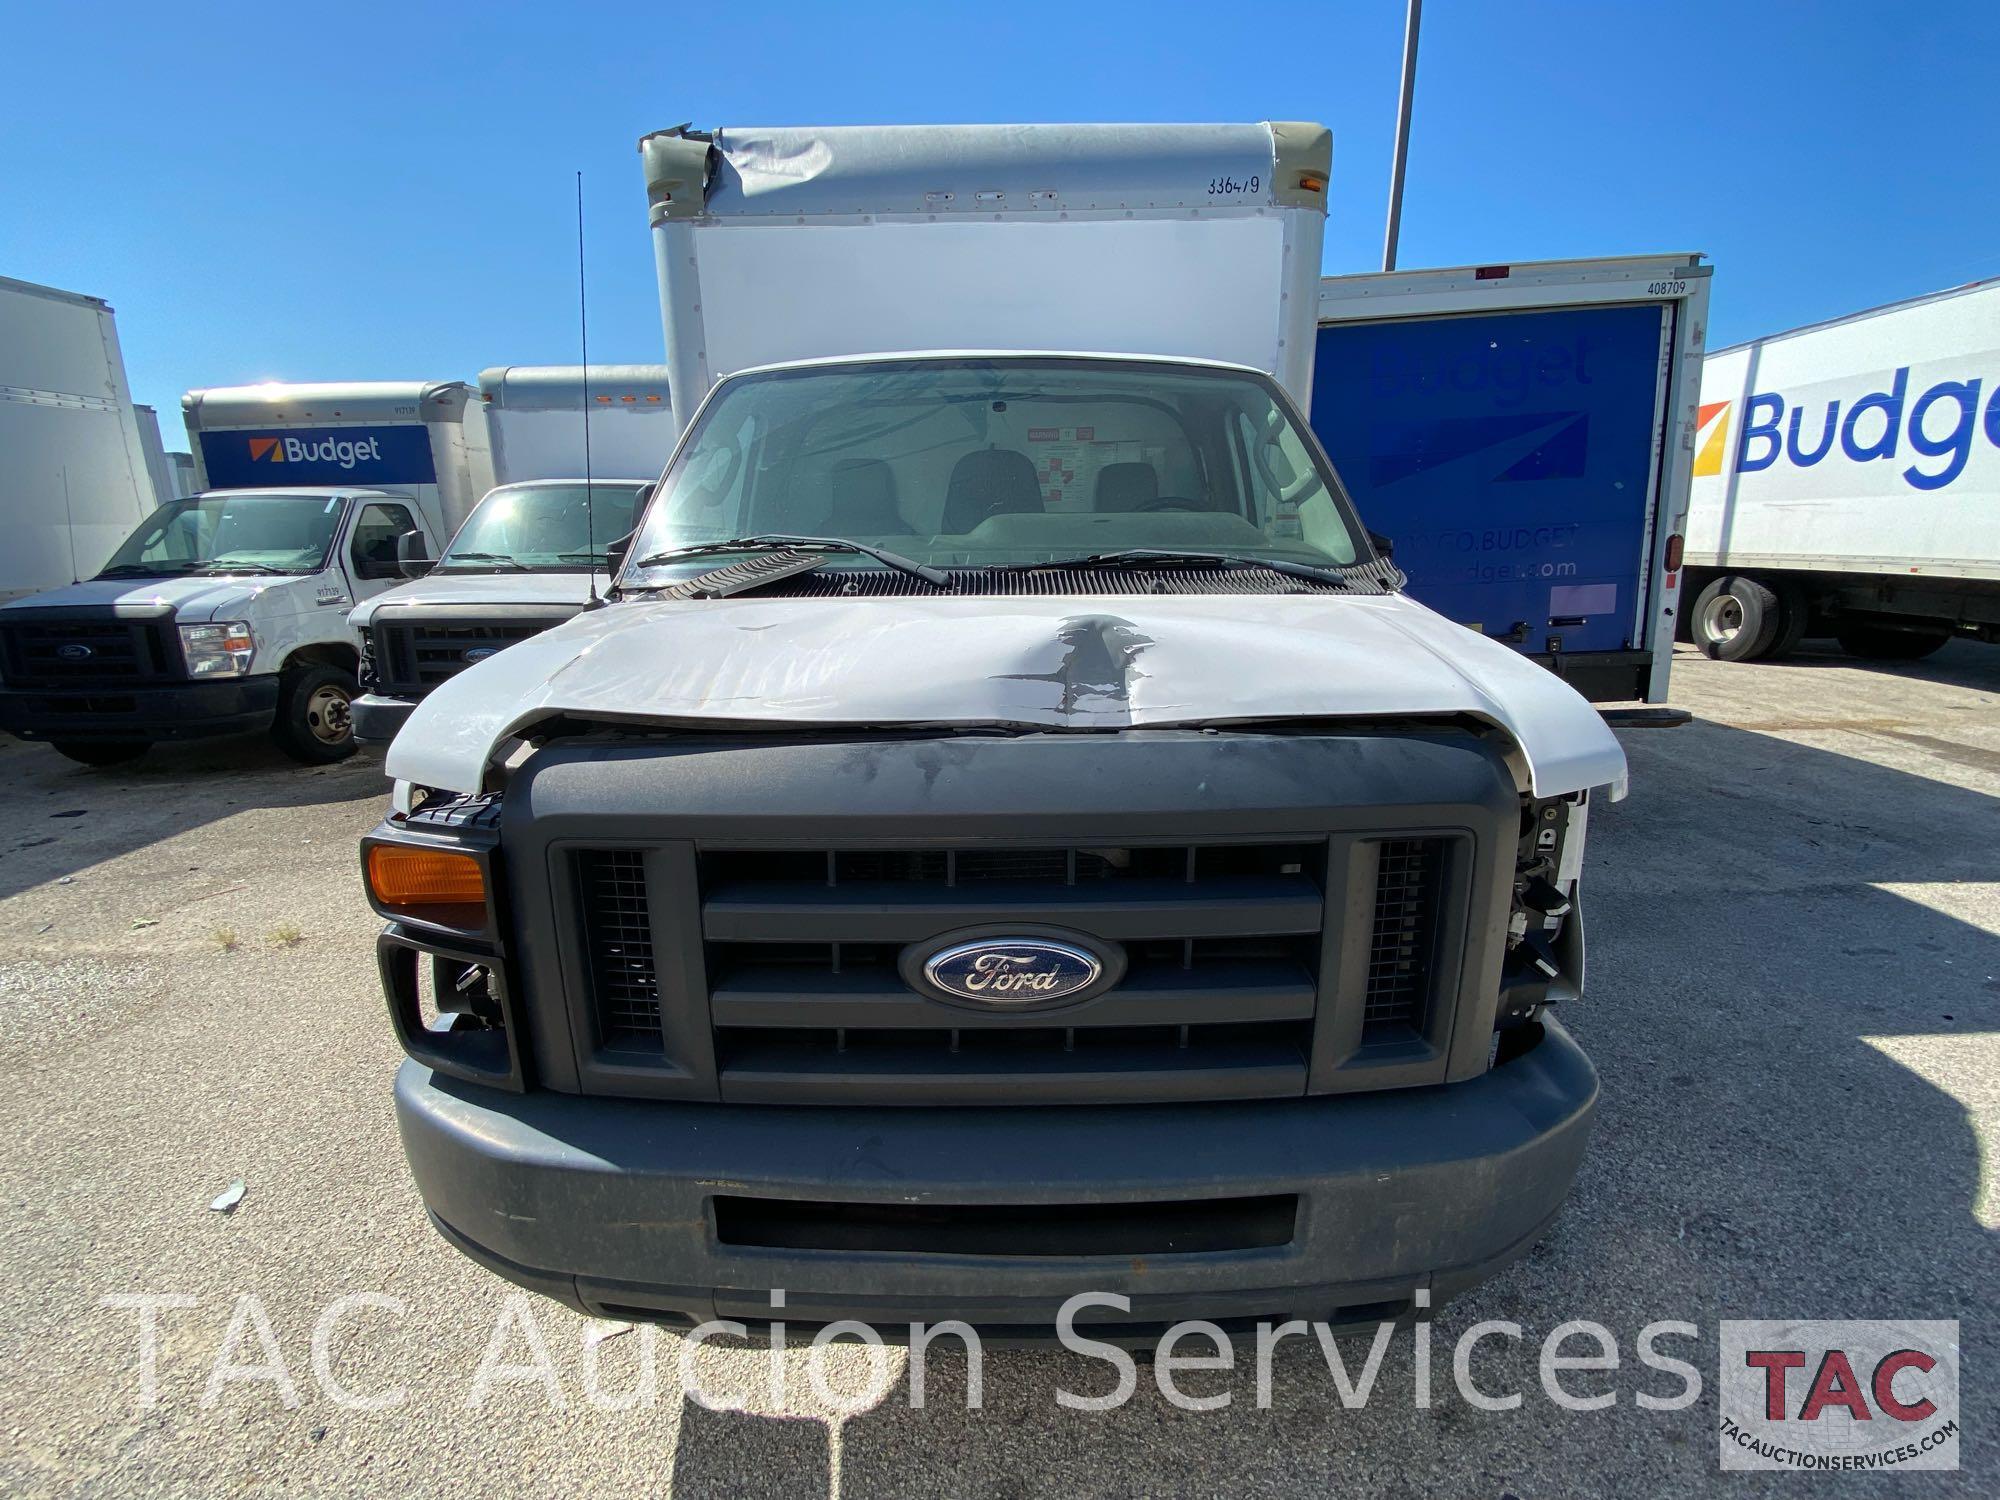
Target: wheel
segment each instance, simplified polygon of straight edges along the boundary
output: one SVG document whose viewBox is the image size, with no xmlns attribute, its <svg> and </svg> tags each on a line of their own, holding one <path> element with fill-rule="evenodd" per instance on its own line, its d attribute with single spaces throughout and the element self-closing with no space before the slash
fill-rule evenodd
<svg viewBox="0 0 2000 1500">
<path fill-rule="evenodd" d="M 1803 640 L 1811 617 L 1811 601 L 1804 588 L 1794 581 L 1782 579 L 1775 581 L 1780 623 L 1772 644 L 1763 657 L 1767 660 L 1779 660 L 1791 655 Z"/>
<path fill-rule="evenodd" d="M 280 684 L 279 702 L 271 733 L 275 744 L 291 758 L 309 764 L 326 764 L 346 758 L 355 751 L 350 705 L 359 688 L 353 674 L 337 667 L 317 663 L 286 672 Z"/>
<path fill-rule="evenodd" d="M 64 757 L 88 766 L 101 767 L 127 763 L 145 754 L 152 742 L 144 741 L 50 741 L 51 748 Z"/>
<path fill-rule="evenodd" d="M 1698 594 L 1689 622 L 1694 642 L 1710 658 L 1729 661 L 1759 660 L 1771 650 L 1782 624 L 1778 596 L 1756 579 L 1741 575 L 1725 575 L 1712 582 Z"/>
<path fill-rule="evenodd" d="M 1930 627 L 1907 629 L 1850 622 L 1841 625 L 1836 632 L 1836 640 L 1849 655 L 1862 659 L 1888 661 L 1913 661 L 1927 657 L 1938 650 L 1951 639 L 1952 631 Z"/>
</svg>

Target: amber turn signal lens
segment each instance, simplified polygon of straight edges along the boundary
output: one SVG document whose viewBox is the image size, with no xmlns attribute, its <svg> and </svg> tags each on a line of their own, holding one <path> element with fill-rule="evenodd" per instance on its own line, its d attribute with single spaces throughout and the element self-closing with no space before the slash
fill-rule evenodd
<svg viewBox="0 0 2000 1500">
<path fill-rule="evenodd" d="M 370 848 L 366 865 L 370 890 L 377 902 L 386 907 L 400 907 L 484 905 L 486 896 L 482 872 L 477 860 L 466 854 L 380 843 Z"/>
</svg>

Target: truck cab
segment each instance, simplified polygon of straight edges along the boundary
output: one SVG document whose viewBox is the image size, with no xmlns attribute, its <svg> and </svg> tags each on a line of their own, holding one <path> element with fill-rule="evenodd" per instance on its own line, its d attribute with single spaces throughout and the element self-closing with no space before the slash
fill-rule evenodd
<svg viewBox="0 0 2000 1500">
<path fill-rule="evenodd" d="M 365 744 L 391 741 L 418 702 L 436 686 L 468 667 L 572 617 L 609 587 L 619 544 L 628 541 L 652 479 L 539 479 L 497 487 L 488 493 L 434 563 L 406 557 L 403 571 L 422 575 L 360 602 L 348 619 L 363 643 L 359 676 L 363 691 L 353 704 L 355 736 Z"/>
<path fill-rule="evenodd" d="M 496 1274 L 598 1315 L 755 1330 L 776 1317 L 898 1325 L 956 1317 L 1011 1336 L 1047 1335 L 1076 1291 L 1110 1294 L 1099 1336 L 1136 1342 L 1181 1318 L 1320 1319 L 1343 1331 L 1419 1315 L 1525 1252 L 1559 1211 L 1590 1136 L 1596 1074 L 1556 1016 L 1584 991 L 1581 865 L 1590 810 L 1625 790 L 1622 750 L 1590 705 L 1544 666 L 1413 601 L 1307 421 L 1330 137 L 1312 124 L 672 131 L 642 142 L 681 437 L 605 604 L 457 674 L 418 705 L 387 754 L 393 808 L 361 849 L 391 1019 L 406 1054 L 394 1095 L 410 1169 L 438 1231 Z"/>
<path fill-rule="evenodd" d="M 399 539 L 434 537 L 438 522 L 416 494 L 386 489 L 302 486 L 268 489 L 211 490 L 163 504 L 135 529 L 92 578 L 0 607 L 0 727 L 90 766 L 119 763 L 142 754 L 153 742 L 267 729 L 285 753 L 309 764 L 337 760 L 353 751 L 350 711 L 358 655 L 344 623 L 348 608 L 397 582 Z"/>
</svg>

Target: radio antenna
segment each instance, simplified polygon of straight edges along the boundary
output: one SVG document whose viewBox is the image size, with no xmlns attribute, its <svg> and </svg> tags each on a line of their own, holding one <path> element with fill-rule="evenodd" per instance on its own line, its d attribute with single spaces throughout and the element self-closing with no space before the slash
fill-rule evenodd
<svg viewBox="0 0 2000 1500">
<path fill-rule="evenodd" d="M 583 174 L 579 168 L 576 174 L 579 316 L 580 340 L 582 360 L 582 400 L 588 593 L 586 608 L 593 608 L 601 603 L 596 587 L 596 559 L 594 543 L 594 489 L 592 479 L 590 432 L 591 403 L 588 348 L 584 232 Z"/>
</svg>

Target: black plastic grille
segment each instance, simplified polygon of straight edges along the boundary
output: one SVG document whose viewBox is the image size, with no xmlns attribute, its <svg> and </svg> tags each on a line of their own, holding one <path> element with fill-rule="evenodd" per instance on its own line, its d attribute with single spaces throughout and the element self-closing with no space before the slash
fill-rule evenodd
<svg viewBox="0 0 2000 1500">
<path fill-rule="evenodd" d="M 754 849 L 669 845 L 656 863 L 638 849 L 584 849 L 571 852 L 596 1035 L 621 1063 L 676 1060 L 688 1027 L 707 1029 L 718 1095 L 730 1102 L 830 1104 L 1094 1103 L 1287 1097 L 1305 1093 L 1320 1022 L 1362 1011 L 1361 1043 L 1422 1045 L 1433 1016 L 1452 836 L 1361 840 L 1369 858 L 1355 862 L 1353 841 L 1300 838 L 1255 842 Z M 932 993 L 905 965 L 908 948 L 955 933 L 1032 934 L 1039 930 L 1075 935 L 1124 963 L 1118 981 L 1075 1002 L 1034 1009 L 961 1002 Z M 1360 900 L 1328 898 L 1335 870 L 1361 878 Z M 656 969 L 654 931 L 673 931 L 671 971 Z"/>
<path fill-rule="evenodd" d="M 1435 961 L 1440 890 L 1446 845 L 1442 838 L 1386 840 L 1378 844 L 1378 860 L 1363 1028 L 1376 1034 L 1423 1026 Z"/>
<path fill-rule="evenodd" d="M 420 694 L 448 680 L 475 663 L 467 658 L 468 652 L 495 651 L 542 633 L 560 621 L 546 620 L 500 622 L 469 621 L 427 624 L 396 621 L 378 622 L 374 627 L 374 667 L 385 691 L 408 691 Z"/>
<path fill-rule="evenodd" d="M 19 687 L 84 688 L 129 686 L 168 678 L 174 658 L 168 649 L 167 622 L 96 619 L 55 619 L 9 622 L 0 629 L 0 646 L 4 646 L 6 681 Z"/>
<path fill-rule="evenodd" d="M 601 1036 L 607 1046 L 659 1048 L 662 1044 L 661 1011 L 643 852 L 636 850 L 580 850 L 574 855 L 577 886 L 582 898 L 584 935 Z"/>
<path fill-rule="evenodd" d="M 1323 841 L 1243 844 L 704 851 L 698 864 L 712 1023 L 725 1097 L 823 1099 L 859 1085 L 859 1097 L 892 1098 L 963 1087 L 1044 1097 L 1256 1097 L 1301 1091 L 1316 1005 L 1326 851 Z M 904 946 L 949 931 L 1011 928 L 1075 931 L 1119 947 L 1128 967 L 1117 986 L 1071 1009 L 1036 1014 L 955 1007 L 910 987 L 898 965 Z"/>
</svg>

